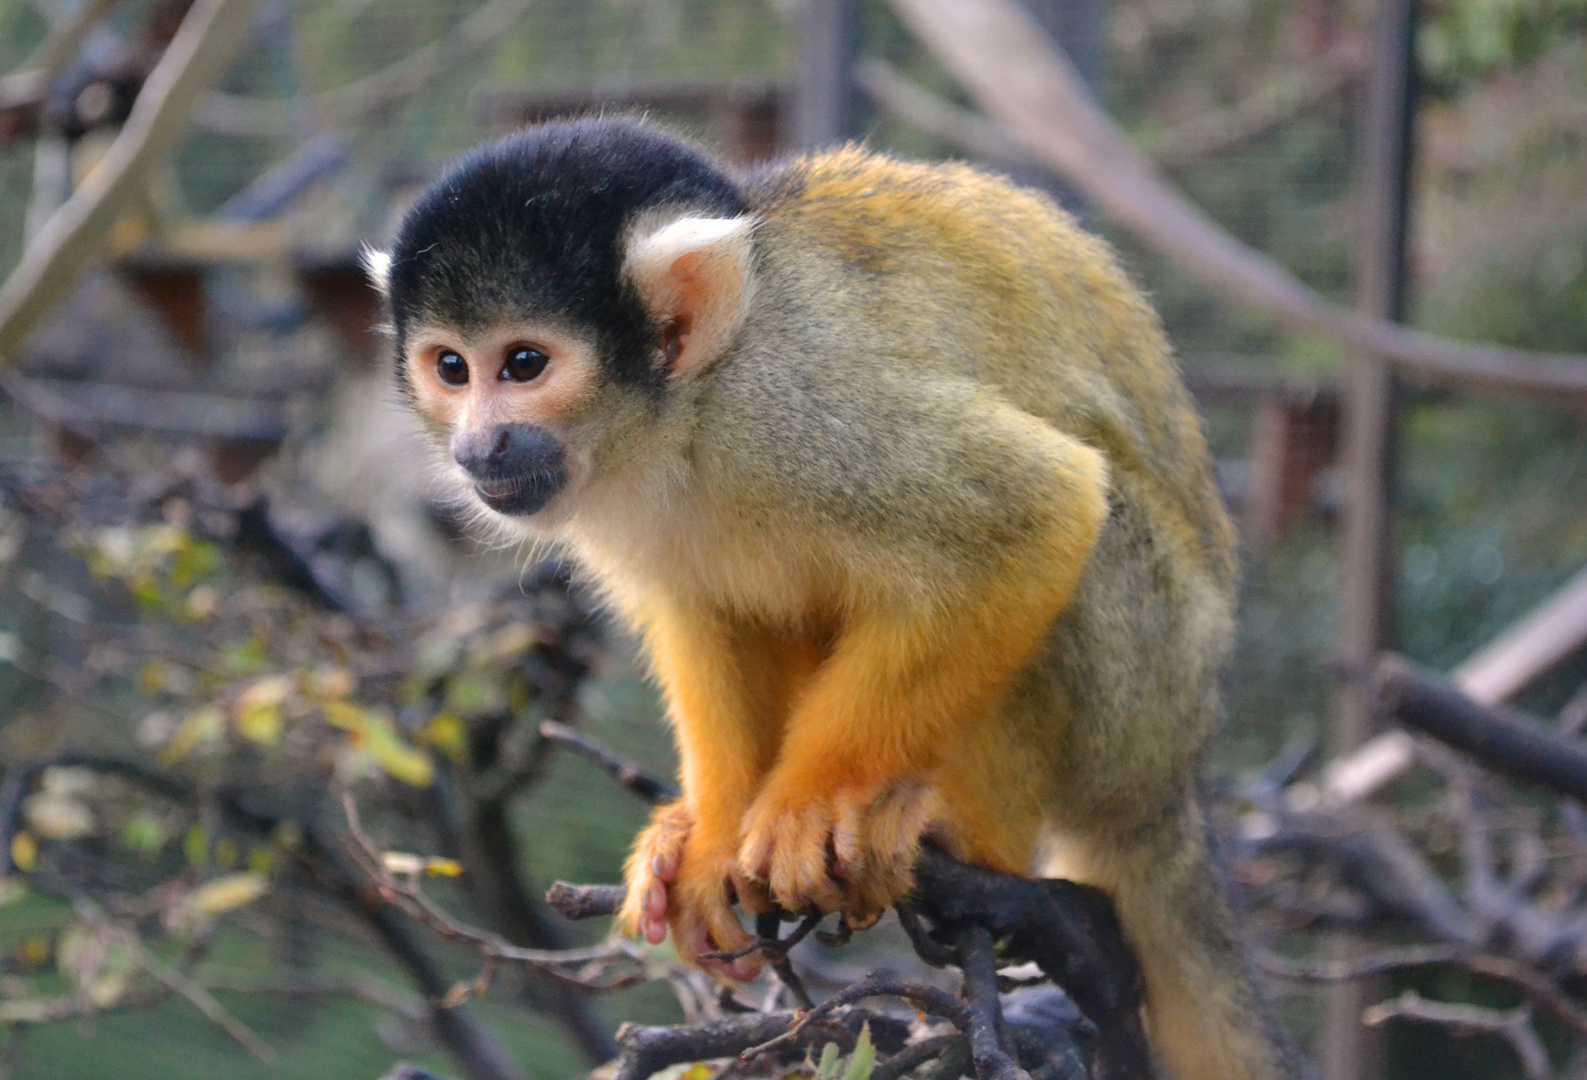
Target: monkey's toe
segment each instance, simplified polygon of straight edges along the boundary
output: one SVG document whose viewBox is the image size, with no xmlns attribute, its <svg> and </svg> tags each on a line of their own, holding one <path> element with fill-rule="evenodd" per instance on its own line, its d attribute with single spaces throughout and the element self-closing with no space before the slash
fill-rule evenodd
<svg viewBox="0 0 1587 1080">
<path fill-rule="evenodd" d="M 917 781 L 905 780 L 877 788 L 850 788 L 822 798 L 778 801 L 764 794 L 748 816 L 739 854 L 740 869 L 766 882 L 772 897 L 787 911 L 842 910 L 852 926 L 867 926 L 912 888 L 912 870 L 922 836 L 942 810 L 935 790 Z"/>
<path fill-rule="evenodd" d="M 846 806 L 833 833 L 834 871 L 844 884 L 843 910 L 850 924 L 858 928 L 870 924 L 884 911 L 906 895 L 913 886 L 913 866 L 918 856 L 921 839 L 942 813 L 941 801 L 935 789 L 913 779 L 892 785 L 868 803 L 853 802 Z"/>
<path fill-rule="evenodd" d="M 659 946 L 671 932 L 679 957 L 726 981 L 746 981 L 755 977 L 762 963 L 752 956 L 729 962 L 702 959 L 706 954 L 740 949 L 754 940 L 743 928 L 732 905 L 737 897 L 750 911 L 758 912 L 771 909 L 765 891 L 736 873 L 731 837 L 714 839 L 700 829 L 682 802 L 660 808 L 637 840 L 626 869 L 627 895 L 618 923 L 628 933 Z"/>
<path fill-rule="evenodd" d="M 831 830 L 831 808 L 816 806 L 780 810 L 764 805 L 764 800 L 751 813 L 739 851 L 738 864 L 741 871 L 753 879 L 764 883 L 772 898 L 785 910 L 795 912 L 815 910 L 830 911 L 838 908 L 842 894 L 829 869 L 829 845 Z"/>
<path fill-rule="evenodd" d="M 626 933 L 643 938 L 652 944 L 659 944 L 665 937 L 668 906 L 668 888 L 676 879 L 693 827 L 692 817 L 682 803 L 674 803 L 656 810 L 651 822 L 640 834 L 625 867 L 626 899 L 618 918 L 619 925 Z"/>
<path fill-rule="evenodd" d="M 698 966 L 712 976 L 727 982 L 748 982 L 758 975 L 764 962 L 757 956 L 752 955 L 726 961 L 710 958 L 711 953 L 737 951 L 756 940 L 742 925 L 728 895 L 728 868 L 725 862 L 717 862 L 715 871 L 702 871 L 697 877 L 681 880 L 669 890 L 669 922 L 676 950 L 684 961 Z"/>
</svg>

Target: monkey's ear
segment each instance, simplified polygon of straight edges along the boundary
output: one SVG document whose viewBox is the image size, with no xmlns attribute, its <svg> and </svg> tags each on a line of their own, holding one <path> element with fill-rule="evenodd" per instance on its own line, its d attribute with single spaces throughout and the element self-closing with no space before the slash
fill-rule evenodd
<svg viewBox="0 0 1587 1080">
<path fill-rule="evenodd" d="M 749 217 L 723 218 L 682 217 L 651 231 L 638 233 L 629 243 L 624 266 L 647 306 L 663 327 L 661 346 L 670 369 L 681 374 L 701 369 L 722 354 L 741 326 L 749 304 L 752 283 L 750 274 L 752 221 Z"/>
<path fill-rule="evenodd" d="M 389 299 L 390 291 L 390 276 L 391 258 L 390 254 L 365 244 L 361 251 L 361 261 L 372 286 L 378 291 L 383 299 Z"/>
</svg>

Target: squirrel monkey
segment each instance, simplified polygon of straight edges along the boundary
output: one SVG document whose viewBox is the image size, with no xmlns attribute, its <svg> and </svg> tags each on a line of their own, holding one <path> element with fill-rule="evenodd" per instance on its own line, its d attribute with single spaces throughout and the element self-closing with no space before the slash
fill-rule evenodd
<svg viewBox="0 0 1587 1080">
<path fill-rule="evenodd" d="M 966 166 L 911 164 L 850 147 L 741 172 L 640 121 L 600 119 L 537 126 L 459 159 L 407 212 L 390 253 L 369 252 L 369 270 L 388 300 L 403 395 L 442 448 L 462 499 L 512 533 L 569 549 L 640 638 L 663 691 L 680 750 L 683 795 L 643 830 L 628 864 L 625 928 L 658 943 L 670 929 L 685 959 L 750 942 L 735 910 L 838 911 L 863 926 L 907 893 L 923 836 L 962 860 L 1006 872 L 1066 877 L 1107 891 L 1144 969 L 1146 1022 L 1155 1049 L 1174 1080 L 1251 1080 L 1290 1075 L 1292 1067 L 1247 975 L 1210 858 L 1195 772 L 1217 710 L 1215 676 L 1232 639 L 1236 542 L 1211 478 L 1203 436 L 1156 317 L 1105 247 L 1044 196 Z M 744 959 L 716 971 L 744 979 L 757 965 Z"/>
</svg>

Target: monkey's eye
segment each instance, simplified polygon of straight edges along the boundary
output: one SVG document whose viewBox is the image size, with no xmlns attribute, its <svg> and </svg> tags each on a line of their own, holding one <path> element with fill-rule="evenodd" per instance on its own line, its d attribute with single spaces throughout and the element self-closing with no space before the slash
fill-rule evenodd
<svg viewBox="0 0 1587 1080">
<path fill-rule="evenodd" d="M 549 359 L 545 354 L 534 348 L 525 346 L 512 349 L 508 352 L 502 372 L 502 379 L 524 382 L 531 381 L 539 376 L 547 366 Z"/>
<path fill-rule="evenodd" d="M 440 354 L 437 360 L 437 372 L 440 379 L 449 385 L 457 386 L 467 384 L 469 376 L 468 365 L 458 353 L 447 351 Z"/>
</svg>

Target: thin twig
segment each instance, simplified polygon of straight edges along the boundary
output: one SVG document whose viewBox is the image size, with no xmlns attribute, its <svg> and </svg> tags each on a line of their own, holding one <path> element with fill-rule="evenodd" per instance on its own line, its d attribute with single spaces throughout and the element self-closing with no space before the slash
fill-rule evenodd
<svg viewBox="0 0 1587 1080">
<path fill-rule="evenodd" d="M 1290 961 L 1265 950 L 1254 952 L 1255 961 L 1264 972 L 1276 978 L 1299 981 L 1348 981 L 1400 970 L 1432 966 L 1456 966 L 1516 987 L 1582 1038 L 1587 1040 L 1587 1010 L 1573 1000 L 1553 979 L 1520 962 L 1484 953 L 1473 953 L 1458 946 L 1444 945 L 1408 948 L 1375 953 L 1360 960 L 1303 964 Z"/>
<path fill-rule="evenodd" d="M 876 1063 L 869 1080 L 897 1080 L 905 1074 L 935 1059 L 942 1059 L 947 1056 L 962 1053 L 965 1063 L 970 1059 L 970 1041 L 960 1032 L 931 1037 L 910 1045 L 896 1054 Z"/>
<path fill-rule="evenodd" d="M 1019 1075 L 1018 1066 L 1008 1052 L 997 985 L 995 945 L 991 932 L 982 925 L 967 924 L 956 929 L 955 942 L 959 965 L 964 975 L 964 992 L 971 1019 L 969 1034 L 972 1055 L 978 1080 L 1015 1080 Z"/>
<path fill-rule="evenodd" d="M 454 1005 L 485 990 L 496 964 L 503 961 L 529 966 L 571 983 L 594 989 L 615 988 L 593 981 L 594 975 L 602 973 L 606 964 L 616 961 L 642 962 L 636 947 L 618 937 L 593 947 L 556 950 L 534 949 L 514 946 L 500 936 L 465 925 L 438 907 L 414 884 L 405 884 L 384 868 L 381 855 L 362 829 L 355 801 L 349 793 L 342 794 L 348 830 L 343 843 L 353 860 L 375 885 L 382 899 L 446 940 L 465 944 L 485 960 L 485 967 L 475 979 L 458 984 L 444 997 L 445 1004 Z M 566 969 L 593 965 L 597 971 L 575 973 Z"/>
<path fill-rule="evenodd" d="M 129 936 L 129 940 L 136 952 L 143 967 L 160 982 L 185 999 L 241 1046 L 264 1064 L 274 1064 L 278 1059 L 276 1052 L 248 1027 L 231 1015 L 207 989 L 180 972 L 156 963 L 135 939 Z"/>
<path fill-rule="evenodd" d="M 591 918 L 611 916 L 620 911 L 625 901 L 626 889 L 620 885 L 576 885 L 557 880 L 546 893 L 546 902 L 565 918 L 575 921 Z"/>
<path fill-rule="evenodd" d="M 596 763 L 624 787 L 654 806 L 678 798 L 679 792 L 664 781 L 585 736 L 567 725 L 546 721 L 539 726 L 539 733 L 543 738 L 563 746 Z"/>
<path fill-rule="evenodd" d="M 1549 1080 L 1552 1068 L 1546 1051 L 1531 1022 L 1531 1010 L 1529 1006 L 1503 1011 L 1468 1005 L 1450 1004 L 1428 1001 L 1413 991 L 1407 991 L 1397 998 L 1368 1008 L 1362 1014 L 1363 1023 L 1373 1027 L 1397 1018 L 1439 1025 L 1451 1029 L 1455 1035 L 1487 1034 L 1503 1038 L 1512 1047 L 1529 1080 Z"/>
<path fill-rule="evenodd" d="M 775 937 L 775 927 L 772 936 L 760 936 L 747 945 L 729 952 L 713 952 L 702 954 L 702 959 L 729 962 L 745 957 L 757 952 L 769 958 L 778 955 L 786 956 L 791 949 L 805 939 L 825 918 L 825 913 L 817 912 L 805 917 L 797 928 L 786 938 Z"/>
<path fill-rule="evenodd" d="M 965 1003 L 940 989 L 927 984 L 874 975 L 842 990 L 814 1008 L 799 1014 L 789 1029 L 775 1038 L 742 1051 L 739 1056 L 742 1061 L 759 1056 L 794 1041 L 804 1028 L 824 1020 L 838 1009 L 869 997 L 896 997 L 904 999 L 923 1011 L 946 1018 L 967 1036 L 971 1033 L 972 1015 Z"/>
<path fill-rule="evenodd" d="M 778 981 L 786 988 L 800 1008 L 808 1009 L 813 1006 L 813 1001 L 803 981 L 794 969 L 787 950 L 821 921 L 821 913 L 817 912 L 807 917 L 784 944 L 777 939 L 780 923 L 780 914 L 773 912 L 756 916 L 756 929 L 758 937 L 763 940 L 769 939 L 778 943 L 766 954 L 769 965 Z"/>
</svg>

